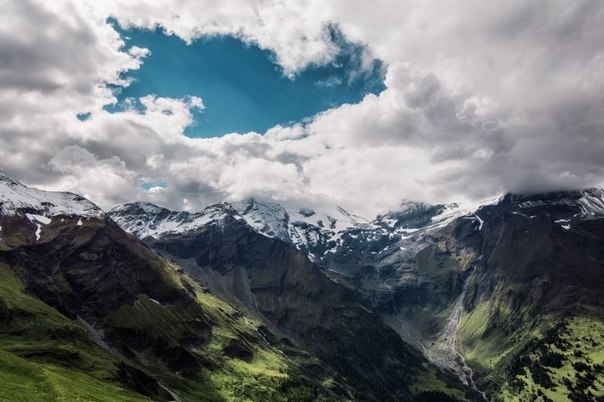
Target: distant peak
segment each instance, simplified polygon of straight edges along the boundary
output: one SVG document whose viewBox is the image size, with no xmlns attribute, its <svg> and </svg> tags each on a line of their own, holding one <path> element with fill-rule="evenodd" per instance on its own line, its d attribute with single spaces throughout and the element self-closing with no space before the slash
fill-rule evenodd
<svg viewBox="0 0 604 402">
<path fill-rule="evenodd" d="M 388 217 L 404 216 L 409 214 L 413 214 L 417 213 L 421 211 L 425 211 L 434 208 L 440 209 L 445 207 L 441 204 L 437 205 L 432 205 L 425 202 L 419 201 L 415 201 L 404 199 L 399 203 L 399 206 L 395 209 L 389 210 L 378 214 L 377 219 Z"/>
<path fill-rule="evenodd" d="M 336 205 L 336 210 L 345 217 L 349 219 L 354 223 L 365 224 L 369 222 L 369 220 L 362 216 L 355 214 L 349 212 L 342 207 Z"/>
<path fill-rule="evenodd" d="M 503 211 L 510 210 L 517 210 L 534 215 L 542 213 L 562 215 L 567 214 L 586 217 L 600 216 L 604 216 L 604 190 L 599 188 L 590 188 L 581 190 L 566 190 L 529 194 L 509 193 L 499 199 L 497 203 L 483 205 L 478 209 L 489 208 L 496 208 Z"/>
<path fill-rule="evenodd" d="M 147 213 L 155 214 L 160 212 L 166 209 L 149 202 L 143 201 L 137 201 L 116 206 L 116 207 L 112 208 L 109 212 L 114 213 L 125 211 L 141 210 Z"/>
<path fill-rule="evenodd" d="M 287 214 L 285 208 L 280 204 L 270 201 L 261 201 L 255 198 L 248 198 L 241 201 L 230 202 L 230 204 L 238 213 L 243 214 L 247 214 L 256 211 L 260 213 L 269 214 L 276 214 L 283 218 Z"/>
<path fill-rule="evenodd" d="M 338 205 L 336 205 L 336 209 L 342 214 L 346 216 L 350 216 L 351 214 L 342 207 Z"/>
<path fill-rule="evenodd" d="M 307 218 L 312 216 L 316 214 L 316 213 L 313 209 L 307 208 L 302 208 L 299 210 L 299 214 Z"/>
<path fill-rule="evenodd" d="M 83 197 L 73 193 L 67 192 L 62 192 L 46 191 L 26 186 L 11 178 L 4 173 L 0 171 L 0 215 L 11 215 L 34 211 L 44 216 L 69 215 L 91 217 L 97 217 L 103 215 L 103 211 L 90 201 Z"/>
<path fill-rule="evenodd" d="M 15 180 L 14 180 L 3 172 L 4 171 L 0 170 L 0 182 L 1 182 L 12 185 L 22 185 L 22 184 Z"/>
<path fill-rule="evenodd" d="M 265 200 L 259 199 L 255 197 L 249 197 L 243 199 L 239 201 L 232 201 L 230 205 L 246 205 L 250 207 L 258 206 L 261 207 L 269 207 L 274 208 L 281 207 L 281 204 L 271 200 Z"/>
<path fill-rule="evenodd" d="M 511 205 L 521 204 L 529 202 L 568 202 L 581 199 L 585 197 L 589 197 L 604 198 L 604 189 L 598 188 L 587 188 L 587 189 L 551 191 L 536 193 L 507 193 L 497 201 L 500 204 L 513 204 Z"/>
</svg>

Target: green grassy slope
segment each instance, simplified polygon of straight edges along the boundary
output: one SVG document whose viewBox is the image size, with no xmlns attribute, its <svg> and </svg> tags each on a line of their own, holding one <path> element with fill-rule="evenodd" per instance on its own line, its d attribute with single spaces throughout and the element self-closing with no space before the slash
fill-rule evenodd
<svg viewBox="0 0 604 402">
<path fill-rule="evenodd" d="M 26 222 L 14 217 L 3 221 L 3 236 L 0 246 L 0 401 L 84 400 L 91 401 L 180 400 L 184 401 L 311 400 L 346 398 L 348 391 L 320 367 L 311 377 L 305 368 L 318 364 L 314 359 L 291 346 L 296 357 L 289 358 L 278 348 L 279 336 L 262 327 L 258 320 L 209 294 L 203 287 L 176 267 L 121 231 L 111 221 L 89 220 L 79 227 L 65 218 L 44 226 L 39 242 L 32 241 Z"/>
<path fill-rule="evenodd" d="M 474 370 L 476 382 L 493 400 L 514 401 L 536 400 L 543 401 L 604 401 L 604 357 L 602 353 L 604 321 L 602 302 L 604 272 L 602 262 L 604 223 L 600 218 L 574 222 L 571 229 L 563 229 L 547 215 L 528 217 L 489 207 L 492 217 L 487 219 L 481 235 L 483 258 L 475 273 L 470 278 L 461 321 L 457 338 L 468 363 Z"/>
<path fill-rule="evenodd" d="M 477 369 L 481 379 L 480 383 L 488 392 L 494 401 L 600 401 L 604 400 L 604 322 L 597 318 L 586 316 L 577 316 L 565 318 L 555 317 L 546 317 L 530 328 L 514 333 L 511 338 L 499 333 L 493 336 L 485 335 L 485 324 L 484 309 L 479 308 L 464 318 L 460 331 L 460 337 L 465 341 L 464 350 L 468 363 Z"/>
<path fill-rule="evenodd" d="M 197 300 L 213 324 L 211 342 L 192 351 L 201 368 L 187 378 L 177 376 L 151 353 L 143 352 L 133 360 L 108 352 L 91 341 L 85 328 L 27 292 L 21 279 L 5 264 L 0 264 L 0 377 L 0 401 L 140 401 L 150 399 L 128 388 L 119 372 L 120 364 L 137 365 L 136 360 L 146 360 L 144 371 L 157 378 L 183 400 L 257 400 L 286 401 L 295 396 L 295 400 L 328 400 L 332 378 L 324 378 L 324 387 L 314 383 L 287 358 L 262 340 L 257 331 L 260 324 L 256 319 L 246 317 L 229 305 L 206 293 L 200 285 L 185 276 L 174 273 L 176 279 L 195 289 Z M 144 295 L 132 305 L 125 306 L 111 315 L 109 320 L 115 326 L 162 334 L 168 339 L 178 339 L 180 312 L 165 308 Z M 160 393 L 152 399 L 169 399 L 167 395 Z M 307 362 L 310 357 L 304 357 L 299 363 Z"/>
<path fill-rule="evenodd" d="M 6 265 L 0 263 L 0 401 L 142 401 L 148 399 L 122 386 L 116 377 L 115 368 L 118 360 L 89 340 L 85 329 L 52 308 L 26 292 L 20 278 Z"/>
</svg>

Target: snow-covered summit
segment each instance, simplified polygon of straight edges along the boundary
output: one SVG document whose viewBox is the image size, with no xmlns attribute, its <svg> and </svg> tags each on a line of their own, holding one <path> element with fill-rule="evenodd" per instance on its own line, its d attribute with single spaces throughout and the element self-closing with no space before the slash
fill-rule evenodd
<svg viewBox="0 0 604 402">
<path fill-rule="evenodd" d="M 379 226 L 395 230 L 424 228 L 434 226 L 441 226 L 460 216 L 467 214 L 472 212 L 462 208 L 456 203 L 448 204 L 439 204 L 433 205 L 422 202 L 406 201 L 405 199 L 396 210 L 389 211 L 378 215 L 374 223 Z"/>
<path fill-rule="evenodd" d="M 268 202 L 261 202 L 251 198 L 242 201 L 229 203 L 240 217 L 244 219 L 246 223 L 258 232 L 270 237 L 274 237 L 284 241 L 289 242 L 290 237 L 289 232 L 290 215 L 286 209 L 279 204 Z"/>
<path fill-rule="evenodd" d="M 337 239 L 341 233 L 352 227 L 369 224 L 367 220 L 350 214 L 341 208 L 335 206 L 329 214 L 316 212 L 309 208 L 287 208 L 276 203 L 261 201 L 251 198 L 242 201 L 214 204 L 198 212 L 176 212 L 144 202 L 130 203 L 116 207 L 109 211 L 110 217 L 126 231 L 140 238 L 150 237 L 159 238 L 165 235 L 183 233 L 198 229 L 208 224 L 216 224 L 230 216 L 245 223 L 255 231 L 265 236 L 279 239 L 300 249 L 307 249 L 312 245 Z"/>
<path fill-rule="evenodd" d="M 534 194 L 507 194 L 498 200 L 498 202 L 490 205 L 483 205 L 477 210 L 480 211 L 490 207 L 495 207 L 500 209 L 513 211 L 512 213 L 530 216 L 536 216 L 542 214 L 546 214 L 557 219 L 562 218 L 584 219 L 597 218 L 604 216 L 604 189 L 594 188 L 580 190 L 558 191 Z"/>
<path fill-rule="evenodd" d="M 103 211 L 93 203 L 81 196 L 67 192 L 56 192 L 46 191 L 28 187 L 0 172 L 0 215 L 12 215 L 30 213 L 34 213 L 45 217 L 61 215 L 89 217 L 98 217 L 103 215 Z"/>
<path fill-rule="evenodd" d="M 245 221 L 258 232 L 269 237 L 274 237 L 291 244 L 300 249 L 308 248 L 309 243 L 317 243 L 319 231 L 323 237 L 336 238 L 343 232 L 355 226 L 367 224 L 367 220 L 349 213 L 341 207 L 336 206 L 327 212 L 317 212 L 310 208 L 285 207 L 275 203 L 261 201 L 251 198 L 243 201 L 231 203 L 233 207 Z"/>
<path fill-rule="evenodd" d="M 219 221 L 228 215 L 237 214 L 230 205 L 224 203 L 211 206 L 199 212 L 173 211 L 145 202 L 135 202 L 118 206 L 110 210 L 108 214 L 119 226 L 127 232 L 141 239 L 148 237 L 159 238 L 166 234 L 185 233 L 201 227 L 209 223 Z"/>
<path fill-rule="evenodd" d="M 490 216 L 501 216 L 507 214 L 512 214 L 530 220 L 537 218 L 550 220 L 565 230 L 571 230 L 577 223 L 594 219 L 602 219 L 604 215 L 604 189 L 592 188 L 580 190 L 556 191 L 544 193 L 530 194 L 520 194 L 510 193 L 500 198 L 497 203 L 483 205 L 478 208 L 475 215 L 481 221 Z"/>
<path fill-rule="evenodd" d="M 586 216 L 600 216 L 604 215 L 604 189 L 591 188 L 593 189 L 589 189 L 581 191 L 581 196 L 578 201 L 581 207 L 582 213 Z"/>
<path fill-rule="evenodd" d="M 456 204 L 432 206 L 420 203 L 407 203 L 398 210 L 382 214 L 372 221 L 350 213 L 338 206 L 334 206 L 326 211 L 319 211 L 306 207 L 284 206 L 276 203 L 261 201 L 251 198 L 239 202 L 223 203 L 212 205 L 198 212 L 176 212 L 147 203 L 133 203 L 117 207 L 108 212 L 110 217 L 126 231 L 140 238 L 152 237 L 159 240 L 164 236 L 184 233 L 197 230 L 207 225 L 222 225 L 227 216 L 243 222 L 255 231 L 265 236 L 278 239 L 291 245 L 306 253 L 312 260 L 320 260 L 369 245 L 372 252 L 384 250 L 399 249 L 402 242 L 410 238 L 411 233 L 415 239 L 420 233 L 443 227 L 464 213 Z"/>
</svg>

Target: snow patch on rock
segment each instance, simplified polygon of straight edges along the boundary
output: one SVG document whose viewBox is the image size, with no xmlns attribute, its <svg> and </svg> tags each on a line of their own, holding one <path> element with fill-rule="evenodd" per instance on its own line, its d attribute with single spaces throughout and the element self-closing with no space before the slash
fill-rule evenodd
<svg viewBox="0 0 604 402">
<path fill-rule="evenodd" d="M 64 192 L 56 192 L 46 191 L 28 187 L 12 179 L 0 172 L 0 215 L 15 215 L 25 213 L 29 213 L 37 216 L 48 217 L 62 215 L 92 217 L 99 217 L 103 215 L 103 211 L 94 204 L 83 197 L 72 193 Z M 44 224 L 42 220 L 37 221 Z"/>
</svg>

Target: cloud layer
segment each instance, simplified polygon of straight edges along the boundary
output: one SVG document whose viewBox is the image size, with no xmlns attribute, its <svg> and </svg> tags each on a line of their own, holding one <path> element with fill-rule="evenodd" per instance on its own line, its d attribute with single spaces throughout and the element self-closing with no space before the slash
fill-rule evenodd
<svg viewBox="0 0 604 402">
<path fill-rule="evenodd" d="M 176 209 L 195 209 L 216 201 L 253 196 L 298 204 L 339 204 L 368 216 L 396 205 L 401 198 L 432 201 L 475 200 L 506 191 L 532 191 L 604 185 L 604 9 L 600 0 L 555 1 L 511 1 L 496 5 L 482 1 L 382 0 L 377 2 L 260 0 L 252 1 L 176 1 L 155 6 L 139 1 L 109 1 L 105 2 L 6 0 L 3 6 L 4 22 L 0 29 L 0 168 L 28 184 L 83 193 L 104 207 L 143 198 Z M 286 75 L 293 76 L 310 64 L 330 63 L 339 49 L 329 38 L 328 27 L 336 25 L 349 39 L 364 44 L 369 55 L 379 57 L 387 64 L 386 89 L 379 95 L 367 95 L 361 102 L 328 110 L 303 123 L 288 127 L 274 127 L 266 133 L 239 133 L 211 139 L 189 139 L 182 134 L 192 120 L 192 110 L 203 107 L 202 98 L 169 99 L 150 96 L 140 99 L 142 106 L 111 114 L 102 108 L 115 100 L 107 84 L 127 86 L 120 74 L 144 63 L 145 49 L 124 49 L 122 39 L 106 21 L 110 16 L 124 26 L 161 27 L 189 42 L 208 35 L 229 34 L 271 51 Z M 167 187 L 144 191 L 143 183 L 165 182 Z M 91 113 L 83 122 L 75 117 L 79 113 Z"/>
</svg>

